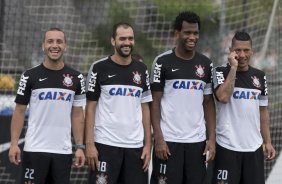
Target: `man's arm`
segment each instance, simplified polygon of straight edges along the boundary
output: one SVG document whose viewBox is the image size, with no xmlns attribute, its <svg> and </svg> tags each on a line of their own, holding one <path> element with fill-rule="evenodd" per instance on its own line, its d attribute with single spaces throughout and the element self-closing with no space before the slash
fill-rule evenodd
<svg viewBox="0 0 282 184">
<path fill-rule="evenodd" d="M 151 104 L 151 114 L 152 124 L 154 135 L 155 147 L 156 155 L 159 159 L 166 160 L 167 160 L 170 153 L 169 149 L 164 139 L 160 125 L 161 111 L 160 109 L 161 99 L 163 95 L 163 92 L 161 91 L 152 91 L 153 100 Z"/>
<path fill-rule="evenodd" d="M 78 145 L 83 145 L 84 131 L 84 117 L 83 108 L 81 107 L 76 107 L 74 106 L 73 105 L 71 114 L 72 130 L 75 144 Z M 76 147 L 75 156 L 75 166 L 78 167 L 78 168 L 83 166 L 85 162 L 85 156 L 82 148 Z"/>
<path fill-rule="evenodd" d="M 214 159 L 215 153 L 215 136 L 216 118 L 216 114 L 215 105 L 213 97 L 213 95 L 205 95 L 204 98 L 203 104 L 204 112 L 204 116 L 206 121 L 206 125 L 208 134 L 208 138 L 207 143 L 204 152 L 206 155 L 209 150 L 209 154 L 207 160 L 207 161 L 212 160 Z"/>
<path fill-rule="evenodd" d="M 9 158 L 10 162 L 16 165 L 18 165 L 21 161 L 21 153 L 20 149 L 18 145 L 18 141 L 24 125 L 25 112 L 27 107 L 26 105 L 16 104 L 15 110 L 12 117 L 11 124 L 11 143 L 9 153 Z"/>
<path fill-rule="evenodd" d="M 215 94 L 218 100 L 222 103 L 228 103 L 232 94 L 234 90 L 236 75 L 236 73 L 238 65 L 238 60 L 236 59 L 237 55 L 236 52 L 233 51 L 232 53 L 231 51 L 228 57 L 228 60 L 231 67 L 226 79 L 225 79 L 224 83 L 221 84 L 216 91 Z"/>
<path fill-rule="evenodd" d="M 97 102 L 98 101 L 93 101 L 87 100 L 86 109 L 85 121 L 86 123 L 86 132 L 85 130 L 86 136 L 86 156 L 88 164 L 92 170 L 95 170 L 95 168 L 99 169 L 98 152 L 94 143 L 94 133 L 95 117 Z"/>
<path fill-rule="evenodd" d="M 271 143 L 271 139 L 269 127 L 269 115 L 268 110 L 266 106 L 260 106 L 260 124 L 261 132 L 265 146 L 265 151 L 267 155 L 267 159 L 270 160 L 274 158 L 276 154 L 276 152 Z"/>
<path fill-rule="evenodd" d="M 143 161 L 144 162 L 143 167 L 144 171 L 147 171 L 149 167 L 151 156 L 151 126 L 150 115 L 150 111 L 149 104 L 147 103 L 143 103 L 141 104 L 142 108 L 142 120 L 144 131 L 144 146 L 141 158 Z"/>
</svg>

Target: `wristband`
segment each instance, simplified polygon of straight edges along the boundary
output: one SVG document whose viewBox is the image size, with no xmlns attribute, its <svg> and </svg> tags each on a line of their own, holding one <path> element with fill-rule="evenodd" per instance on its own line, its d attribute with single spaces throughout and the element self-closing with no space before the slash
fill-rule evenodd
<svg viewBox="0 0 282 184">
<path fill-rule="evenodd" d="M 78 149 L 83 149 L 84 150 L 85 149 L 85 145 L 81 144 L 76 144 L 75 147 L 76 151 Z"/>
</svg>

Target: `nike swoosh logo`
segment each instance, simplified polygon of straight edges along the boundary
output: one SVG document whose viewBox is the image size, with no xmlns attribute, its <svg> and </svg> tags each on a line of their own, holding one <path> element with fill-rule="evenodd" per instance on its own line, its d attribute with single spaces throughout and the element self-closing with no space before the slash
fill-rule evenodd
<svg viewBox="0 0 282 184">
<path fill-rule="evenodd" d="M 46 80 L 48 78 L 41 78 L 43 79 L 39 78 L 39 80 L 40 82 Z"/>
<path fill-rule="evenodd" d="M 11 142 L 7 142 L 7 143 L 0 144 L 0 153 L 2 153 L 8 150 L 9 150 Z M 24 142 L 24 138 L 23 138 L 19 140 L 18 143 L 18 144 L 22 144 Z"/>
<path fill-rule="evenodd" d="M 172 69 L 172 72 L 178 71 L 180 69 Z"/>
<path fill-rule="evenodd" d="M 117 75 L 108 75 L 108 78 L 112 78 L 113 77 Z"/>
</svg>

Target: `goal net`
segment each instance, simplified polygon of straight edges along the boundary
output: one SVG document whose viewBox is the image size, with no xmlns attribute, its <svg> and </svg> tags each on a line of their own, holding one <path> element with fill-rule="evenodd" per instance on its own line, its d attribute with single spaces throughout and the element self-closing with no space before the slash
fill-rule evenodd
<svg viewBox="0 0 282 184">
<path fill-rule="evenodd" d="M 11 116 L 15 106 L 14 101 L 18 80 L 23 71 L 42 62 L 43 56 L 41 45 L 43 33 L 50 27 L 58 27 L 66 32 L 68 47 L 65 57 L 66 63 L 86 75 L 91 64 L 96 60 L 106 56 L 113 52 L 110 42 L 110 38 L 113 24 L 120 21 L 130 22 L 134 27 L 136 44 L 134 53 L 139 54 L 143 57 L 146 64 L 150 68 L 154 57 L 162 52 L 171 48 L 175 45 L 173 36 L 172 23 L 175 17 L 180 11 L 189 10 L 195 11 L 200 15 L 202 23 L 198 48 L 201 51 L 213 60 L 216 67 L 226 62 L 231 37 L 236 30 L 247 30 L 252 37 L 255 54 L 252 61 L 252 65 L 265 71 L 267 75 L 269 91 L 270 127 L 273 144 L 278 154 L 277 159 L 265 163 L 265 174 L 271 184 L 277 184 L 272 180 L 276 180 L 277 173 L 281 172 L 281 167 L 276 167 L 280 164 L 279 158 L 282 147 L 282 97 L 281 93 L 282 83 L 282 67 L 280 62 L 282 45 L 282 23 L 281 2 L 274 0 L 269 1 L 263 0 L 169 0 L 86 0 L 47 0 L 1 0 L 0 6 L 0 117 Z M 15 175 L 13 169 L 7 160 L 7 147 L 0 141 L 0 180 L 3 184 L 7 183 L 12 184 L 16 183 L 18 175 Z M 71 177 L 71 184 L 87 184 L 88 166 L 81 169 L 72 168 Z M 7 130 L 0 129 L 0 135 Z M 277 183 L 282 183 L 281 176 Z"/>
</svg>

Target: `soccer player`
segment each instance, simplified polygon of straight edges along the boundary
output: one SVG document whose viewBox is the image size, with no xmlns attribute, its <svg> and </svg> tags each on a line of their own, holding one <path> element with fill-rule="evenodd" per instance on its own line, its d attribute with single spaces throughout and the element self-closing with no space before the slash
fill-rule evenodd
<svg viewBox="0 0 282 184">
<path fill-rule="evenodd" d="M 218 106 L 218 118 L 216 132 L 216 143 L 217 141 L 213 183 L 216 184 L 220 183 L 225 184 L 265 184 L 264 173 L 264 156 L 262 144 L 265 143 L 265 151 L 267 155 L 266 159 L 271 161 L 275 156 L 275 151 L 271 143 L 269 127 L 269 116 L 267 108 L 268 102 L 266 76 L 263 72 L 250 66 L 249 63 L 250 59 L 253 54 L 251 38 L 247 32 L 241 31 L 237 31 L 232 40 L 230 51 L 228 58 L 229 63 L 225 66 L 215 68 L 214 77 L 214 88 Z"/>
<path fill-rule="evenodd" d="M 206 168 L 205 161 L 213 160 L 215 153 L 215 106 L 212 94 L 212 61 L 202 54 L 196 51 L 195 47 L 199 39 L 200 19 L 198 15 L 193 12 L 186 11 L 180 13 L 176 18 L 174 24 L 175 35 L 177 42 L 176 47 L 163 53 L 156 57 L 152 66 L 151 79 L 151 87 L 153 99 L 151 107 L 151 112 L 154 135 L 153 169 L 151 179 L 151 184 L 163 183 L 172 184 L 198 184 L 203 183 L 206 173 Z M 207 124 L 208 140 L 206 143 L 206 125 Z"/>
<path fill-rule="evenodd" d="M 86 158 L 91 168 L 89 176 L 89 183 L 103 183 L 114 184 L 118 183 L 127 184 L 144 184 L 148 183 L 148 171 L 151 155 L 151 136 L 149 103 L 152 99 L 149 80 L 149 74 L 144 63 L 136 60 L 132 59 L 131 54 L 135 43 L 134 36 L 134 32 L 132 26 L 127 23 L 116 23 L 113 28 L 111 43 L 114 48 L 114 54 L 95 62 L 91 65 L 87 79 L 87 83 L 86 127 Z"/>
<path fill-rule="evenodd" d="M 63 56 L 67 46 L 65 34 L 60 28 L 51 28 L 45 33 L 42 45 L 42 49 L 45 55 L 43 63 L 28 70 L 23 73 L 20 80 L 15 101 L 16 107 L 12 117 L 11 128 L 11 144 L 9 152 L 9 161 L 18 166 L 21 162 L 21 152 L 18 143 L 19 137 L 23 128 L 25 112 L 28 104 L 30 112 L 23 153 L 22 172 L 22 179 L 21 183 L 41 184 L 45 183 L 60 184 L 69 184 L 72 161 L 72 153 L 71 130 L 73 131 L 74 140 L 76 144 L 75 159 L 75 166 L 80 167 L 84 166 L 85 158 L 83 150 L 84 122 L 83 106 L 86 104 L 85 89 L 85 82 L 82 74 L 67 66 L 63 60 Z"/>
</svg>

